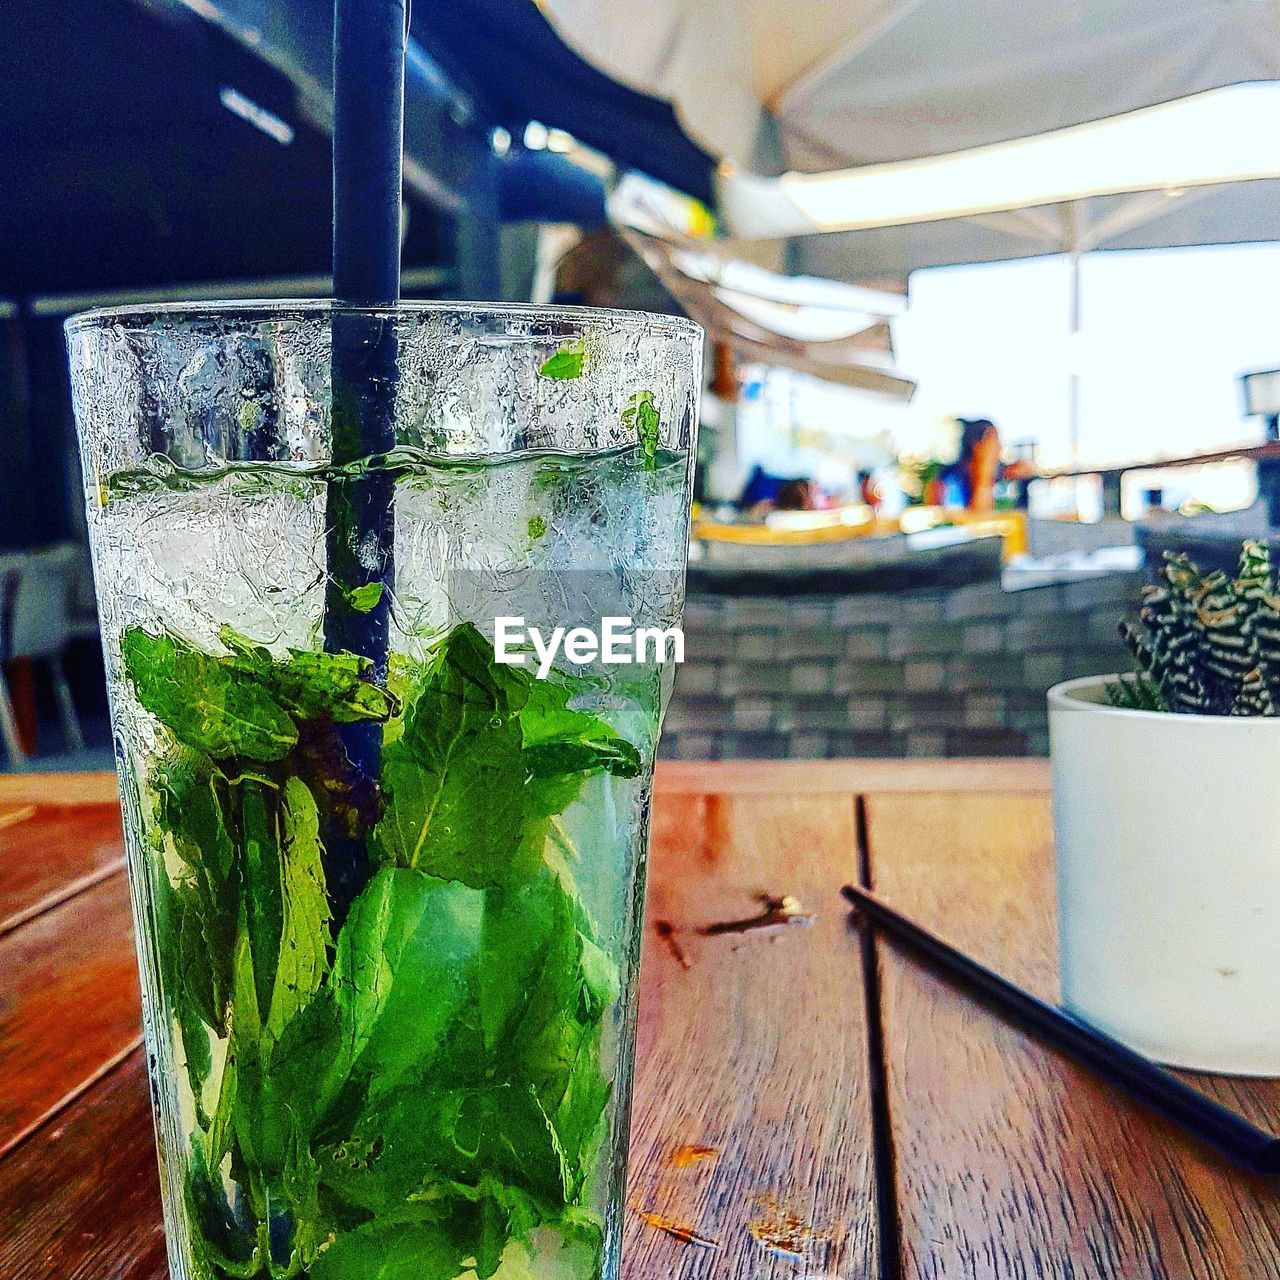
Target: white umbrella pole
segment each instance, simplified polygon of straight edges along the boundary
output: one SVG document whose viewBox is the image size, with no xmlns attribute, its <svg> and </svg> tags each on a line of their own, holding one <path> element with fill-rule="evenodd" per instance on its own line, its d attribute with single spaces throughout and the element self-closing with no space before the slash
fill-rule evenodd
<svg viewBox="0 0 1280 1280">
<path fill-rule="evenodd" d="M 1073 247 L 1069 253 L 1069 306 L 1068 319 L 1069 333 L 1068 416 L 1069 446 L 1071 462 L 1076 465 L 1080 459 L 1080 373 L 1078 365 L 1078 336 L 1081 330 L 1081 254 L 1078 248 Z"/>
</svg>

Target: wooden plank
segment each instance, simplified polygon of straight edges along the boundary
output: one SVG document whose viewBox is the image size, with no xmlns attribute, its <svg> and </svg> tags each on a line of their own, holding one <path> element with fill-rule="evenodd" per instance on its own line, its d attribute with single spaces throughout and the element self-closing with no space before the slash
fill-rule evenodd
<svg viewBox="0 0 1280 1280">
<path fill-rule="evenodd" d="M 135 955 L 125 877 L 118 873 L 0 938 L 0 1154 L 12 1147 L 81 1092 L 140 1041 L 140 1010 Z"/>
<path fill-rule="evenodd" d="M 27 773 L 0 774 L 0 805 L 7 806 L 27 804 L 62 804 L 69 805 L 118 803 L 118 792 L 115 772 L 107 771 L 89 772 Z"/>
<path fill-rule="evenodd" d="M 851 871 L 855 835 L 850 797 L 791 800 L 711 797 L 663 798 L 656 807 L 649 927 L 646 932 L 631 1203 L 648 1216 L 629 1214 L 625 1272 L 636 1280 L 694 1276 L 793 1277 L 798 1266 L 851 1277 L 875 1272 L 876 1238 L 861 985 L 856 949 L 847 935 L 837 888 Z M 136 1054 L 0 1163 L 0 1238 L 0 1276 L 58 1276 L 63 1280 L 163 1280 L 153 1142 L 141 1055 Z M 817 922 L 703 936 L 698 928 L 758 914 L 757 894 L 793 894 Z M 16 940 L 100 892 L 94 889 L 10 936 Z M 662 1226 L 692 1226 L 719 1247 L 683 1243 Z"/>
<path fill-rule="evenodd" d="M 850 795 L 868 791 L 909 792 L 940 789 L 1021 794 L 1049 794 L 1050 780 L 1048 760 L 1038 758 L 902 760 L 888 759 L 688 762 L 665 761 L 658 763 L 654 790 L 661 795 L 699 796 L 705 794 L 795 796 L 818 794 Z"/>
<path fill-rule="evenodd" d="M 112 803 L 75 806 L 29 804 L 7 808 L 7 813 L 0 813 L 0 935 L 121 869 L 124 855 L 119 805 Z"/>
<path fill-rule="evenodd" d="M 39 1132 L 0 1163 L 0 1276 L 13 1280 L 164 1280 L 168 1277 L 160 1208 L 159 1187 L 144 1055 L 137 1051 L 101 1080 L 57 1121 Z"/>
<path fill-rule="evenodd" d="M 862 760 L 659 762 L 654 785 L 659 792 L 672 795 L 733 794 L 804 795 L 814 793 L 852 794 L 861 791 L 907 791 L 936 789 L 1047 793 L 1049 786 L 1048 762 L 1042 759 L 963 759 L 933 760 L 866 759 Z M 11 807 L 32 804 L 89 804 L 118 802 L 115 773 L 92 773 L 0 775 L 0 806 Z"/>
<path fill-rule="evenodd" d="M 892 1126 L 904 1269 L 908 1277 L 985 1279 L 1100 1276 L 1184 1280 L 1273 1280 L 1280 1271 L 1280 1200 L 1270 1182 L 1240 1173 L 1067 1061 L 1005 1024 L 889 945 L 879 948 L 888 1100 Z M 867 798 L 873 887 L 905 912 L 1039 995 L 1057 997 L 1050 813 L 1045 798 L 938 794 L 876 795 Z M 1249 1100 L 1260 1118 L 1275 1114 L 1279 1085 L 1217 1082 L 1212 1088 Z"/>
<path fill-rule="evenodd" d="M 661 796 L 656 806 L 643 974 L 626 1253 L 628 1274 L 635 1278 L 792 1277 L 798 1273 L 863 1277 L 877 1270 L 877 1233 L 861 967 L 837 890 L 853 870 L 855 837 L 851 796 Z M 705 935 L 708 925 L 745 920 L 761 912 L 760 895 L 789 895 L 818 918 L 811 924 Z"/>
</svg>

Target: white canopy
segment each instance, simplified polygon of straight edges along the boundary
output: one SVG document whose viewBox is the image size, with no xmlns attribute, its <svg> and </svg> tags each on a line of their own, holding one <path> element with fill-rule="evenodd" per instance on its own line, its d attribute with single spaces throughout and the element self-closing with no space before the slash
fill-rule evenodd
<svg viewBox="0 0 1280 1280">
<path fill-rule="evenodd" d="M 1272 239 L 1278 235 L 1280 90 L 1254 82 L 1280 79 L 1280 3 L 1270 0 L 1076 0 L 1055 4 L 1005 0 L 648 0 L 641 19 L 630 0 L 538 0 L 566 41 L 619 80 L 672 100 L 691 134 L 730 160 L 721 190 L 731 232 L 750 237 L 800 236 L 790 263 L 796 270 L 847 278 L 906 274 L 916 267 L 1086 249 Z M 777 131 L 774 165 L 790 175 L 764 184 L 751 173 L 764 121 Z M 1111 143 L 1080 125 L 1138 112 L 1114 123 Z M 1167 140 L 1196 136 L 1195 152 Z M 1248 84 L 1218 95 L 1209 90 Z"/>
<path fill-rule="evenodd" d="M 623 231 L 624 237 L 691 317 L 701 323 L 713 339 L 730 347 L 741 360 L 794 369 L 827 381 L 897 400 L 910 400 L 916 384 L 895 369 L 889 320 L 905 310 L 905 298 L 892 293 L 803 277 L 783 276 L 727 256 L 708 243 L 687 242 L 683 245 L 632 228 Z"/>
<path fill-rule="evenodd" d="M 778 179 L 732 177 L 725 183 L 726 211 L 736 234 L 750 237 L 796 236 L 828 231 L 868 229 L 1025 209 L 1103 196 L 1150 192 L 1181 192 L 1189 188 L 1280 177 L 1280 81 L 1223 88 L 1115 117 L 999 144 L 910 161 L 860 166 L 819 174 L 788 174 Z"/>
<path fill-rule="evenodd" d="M 1280 228 L 1274 212 L 1280 201 L 1280 81 L 1226 87 L 1103 120 L 990 146 L 921 159 L 770 178 L 730 173 L 721 186 L 728 226 L 741 237 L 809 237 L 815 240 L 797 251 L 806 268 L 856 275 L 860 269 L 905 272 L 923 265 L 1050 252 L 1079 253 L 1102 247 L 1143 247 L 1276 238 Z M 823 232 L 853 232 L 834 243 Z"/>
<path fill-rule="evenodd" d="M 1046 254 L 1075 254 L 1101 249 L 1140 249 L 1280 240 L 1280 181 L 1255 181 L 1218 186 L 1082 199 L 1049 207 L 865 230 L 807 236 L 794 241 L 790 260 L 796 269 L 820 276 L 848 279 L 906 277 L 915 269 L 964 263 L 993 262 Z"/>
<path fill-rule="evenodd" d="M 538 0 L 564 40 L 614 78 L 672 101 L 688 131 L 715 152 L 750 167 L 757 129 L 765 112 L 777 120 L 785 168 L 812 172 L 947 153 L 1091 121 L 1233 83 L 1280 78 L 1280 6 L 1272 0 L 943 0 L 649 0 L 639 8 L 630 0 Z"/>
</svg>

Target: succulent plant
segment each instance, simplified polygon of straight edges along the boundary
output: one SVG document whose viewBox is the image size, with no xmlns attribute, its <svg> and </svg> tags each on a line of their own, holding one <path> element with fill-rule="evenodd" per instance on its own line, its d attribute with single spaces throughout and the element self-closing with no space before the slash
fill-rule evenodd
<svg viewBox="0 0 1280 1280">
<path fill-rule="evenodd" d="M 1185 554 L 1166 553 L 1159 583 L 1145 588 L 1137 623 L 1122 623 L 1121 633 L 1135 655 L 1138 672 L 1110 684 L 1108 693 L 1112 706 L 1190 714 L 1266 716 L 1280 714 L 1280 595 L 1276 591 L 1270 552 L 1265 544 L 1246 541 L 1235 578 L 1216 570 L 1204 575 Z"/>
</svg>

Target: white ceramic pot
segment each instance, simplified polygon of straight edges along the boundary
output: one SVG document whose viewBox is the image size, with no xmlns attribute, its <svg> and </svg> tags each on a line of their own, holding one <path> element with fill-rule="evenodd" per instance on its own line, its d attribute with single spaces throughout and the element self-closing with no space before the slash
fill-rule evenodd
<svg viewBox="0 0 1280 1280">
<path fill-rule="evenodd" d="M 1053 780 L 1062 999 L 1071 1010 L 1146 1055 L 1172 1065 L 1230 1074 L 1280 1077 L 1280 718 L 1193 716 L 1116 709 L 1106 704 L 1106 676 L 1060 683 L 1048 692 Z"/>
</svg>

